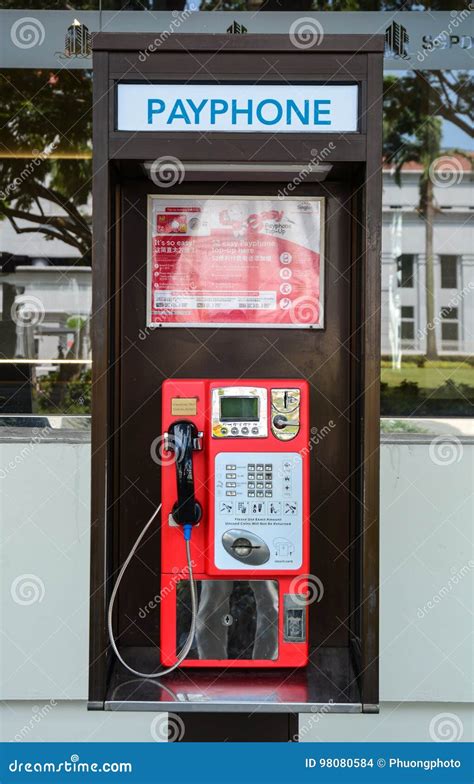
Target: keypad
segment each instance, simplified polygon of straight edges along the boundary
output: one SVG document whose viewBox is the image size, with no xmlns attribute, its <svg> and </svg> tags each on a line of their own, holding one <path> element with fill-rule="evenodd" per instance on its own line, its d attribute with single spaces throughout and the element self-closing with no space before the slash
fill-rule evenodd
<svg viewBox="0 0 474 784">
<path fill-rule="evenodd" d="M 273 497 L 273 464 L 255 464 L 249 463 L 247 466 L 247 496 L 250 498 L 256 497 L 261 498 L 265 497 L 269 498 Z"/>
</svg>

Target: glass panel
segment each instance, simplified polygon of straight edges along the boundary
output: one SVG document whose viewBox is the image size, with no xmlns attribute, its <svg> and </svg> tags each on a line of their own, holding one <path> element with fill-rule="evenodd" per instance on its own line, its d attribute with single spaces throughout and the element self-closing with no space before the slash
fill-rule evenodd
<svg viewBox="0 0 474 784">
<path fill-rule="evenodd" d="M 440 256 L 441 274 L 441 288 L 450 288 L 455 289 L 457 286 L 457 256 L 442 255 Z"/>
<path fill-rule="evenodd" d="M 471 167 L 473 144 L 468 118 L 473 110 L 472 97 L 474 93 L 472 74 L 448 71 L 407 72 L 385 74 L 383 228 L 382 251 L 382 414 L 387 416 L 439 417 L 448 416 L 472 416 L 474 411 L 474 282 L 472 271 L 473 228 Z"/>
<path fill-rule="evenodd" d="M 356 3 L 352 0 L 326 0 L 322 3 L 315 0 L 224 0 L 194 0 L 190 2 L 183 0 L 102 0 L 101 5 L 102 10 L 124 10 L 163 11 L 182 10 L 191 6 L 200 11 L 222 11 L 235 12 L 239 11 L 258 12 L 273 12 L 280 11 L 287 12 L 310 11 L 394 11 L 400 9 L 400 4 L 394 0 L 390 3 L 373 0 L 360 0 Z M 403 5 L 403 11 L 443 10 L 457 9 L 458 5 L 452 0 L 441 0 L 441 2 L 423 2 Z M 48 0 L 50 4 L 56 0 Z M 15 7 L 20 7 L 16 2 Z"/>
<path fill-rule="evenodd" d="M 0 136 L 0 412 L 7 413 L 77 414 L 90 412 L 91 220 L 91 73 L 63 70 L 55 74 L 39 70 L 11 70 L 3 73 L 0 112 L 2 116 Z"/>
<path fill-rule="evenodd" d="M 321 3 L 314 0 L 224 0 L 154 0 L 70 0 L 10 0 L 3 0 L 2 8 L 38 10 L 69 10 L 86 11 L 90 10 L 159 11 L 181 11 L 190 7 L 200 11 L 257 12 L 269 12 L 284 11 L 288 12 L 309 11 L 393 11 L 400 10 L 400 2 L 378 2 L 374 0 L 360 0 L 356 3 L 352 0 L 327 0 Z M 444 10 L 459 10 L 459 4 L 451 0 L 444 0 L 433 2 L 429 1 L 403 5 L 403 11 Z"/>
<path fill-rule="evenodd" d="M 458 323 L 442 323 L 442 337 L 443 341 L 456 341 L 457 343 L 458 337 Z"/>
<path fill-rule="evenodd" d="M 398 277 L 400 287 L 405 288 L 412 288 L 414 284 L 413 278 L 414 274 L 414 255 L 403 254 L 397 261 Z"/>
<path fill-rule="evenodd" d="M 1 9 L 8 9 L 46 10 L 86 11 L 100 11 L 100 0 L 2 0 Z"/>
<path fill-rule="evenodd" d="M 443 320 L 456 320 L 458 317 L 458 309 L 456 308 L 443 308 L 441 312 Z"/>
</svg>

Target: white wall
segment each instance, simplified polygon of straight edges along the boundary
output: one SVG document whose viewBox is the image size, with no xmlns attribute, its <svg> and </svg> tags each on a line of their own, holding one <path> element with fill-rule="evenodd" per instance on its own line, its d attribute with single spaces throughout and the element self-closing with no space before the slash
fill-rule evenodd
<svg viewBox="0 0 474 784">
<path fill-rule="evenodd" d="M 0 657 L 1 687 L 0 696 L 4 699 L 83 699 L 87 697 L 89 563 L 89 499 L 90 445 L 86 443 L 34 443 L 0 443 L 1 591 L 2 595 L 0 624 L 1 632 Z"/>
<path fill-rule="evenodd" d="M 472 648 L 473 634 L 474 558 L 472 547 L 474 452 L 474 447 L 454 440 L 449 443 L 386 445 L 381 448 L 381 600 L 380 667 L 382 700 L 428 701 L 467 701 L 473 699 L 473 665 Z"/>
<path fill-rule="evenodd" d="M 304 740 L 317 739 L 322 732 L 336 735 L 331 739 L 343 739 L 346 723 L 354 721 L 353 731 L 375 733 L 373 740 L 392 740 L 394 722 L 411 723 L 396 704 L 401 702 L 464 703 L 472 698 L 472 607 L 474 570 L 470 540 L 472 535 L 474 444 L 455 444 L 457 451 L 447 459 L 431 444 L 387 443 L 382 444 L 381 531 L 381 702 L 393 702 L 393 706 L 383 706 L 380 718 L 366 716 L 324 717 L 324 721 L 313 722 Z M 26 449 L 24 443 L 0 443 L 0 477 L 2 533 L 2 592 L 1 697 L 7 701 L 32 700 L 35 705 L 10 702 L 5 709 L 16 727 L 22 727 L 40 700 L 87 700 L 89 557 L 89 444 L 40 443 Z M 53 708 L 50 728 L 58 721 L 57 740 L 65 739 L 69 732 L 59 719 L 60 715 L 76 715 L 78 738 L 109 739 L 110 721 L 117 727 L 131 723 L 146 741 L 152 715 L 138 721 L 136 714 L 129 714 L 129 719 L 84 719 L 85 703 Z M 437 706 L 429 705 L 426 715 L 433 716 Z"/>
</svg>

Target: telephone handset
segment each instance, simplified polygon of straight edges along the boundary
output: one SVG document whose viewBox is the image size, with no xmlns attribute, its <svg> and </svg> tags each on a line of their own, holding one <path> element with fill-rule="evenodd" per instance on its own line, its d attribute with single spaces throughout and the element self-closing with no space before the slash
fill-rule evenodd
<svg viewBox="0 0 474 784">
<path fill-rule="evenodd" d="M 178 525 L 197 525 L 202 517 L 202 508 L 195 498 L 193 464 L 192 451 L 202 451 L 203 432 L 197 430 L 196 426 L 193 422 L 179 420 L 172 423 L 169 428 L 168 432 L 164 434 L 164 445 L 165 451 L 174 452 L 176 469 L 177 498 L 171 513 L 173 518 Z"/>
</svg>

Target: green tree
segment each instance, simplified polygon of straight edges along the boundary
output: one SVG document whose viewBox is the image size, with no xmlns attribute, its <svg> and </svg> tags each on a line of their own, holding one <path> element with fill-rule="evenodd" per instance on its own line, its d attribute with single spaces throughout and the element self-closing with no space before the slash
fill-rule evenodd
<svg viewBox="0 0 474 784">
<path fill-rule="evenodd" d="M 77 263 L 86 266 L 91 265 L 91 215 L 90 204 L 92 181 L 91 140 L 92 80 L 90 72 L 60 70 L 56 73 L 46 70 L 5 70 L 0 76 L 0 219 L 8 220 L 18 234 L 31 236 L 33 240 L 39 235 L 51 240 L 60 240 L 80 254 Z M 15 286 L 3 282 L 3 314 L 1 336 L 5 356 L 13 357 L 16 338 L 15 324 L 9 315 L 15 296 Z M 81 366 L 63 364 L 58 370 L 56 379 L 59 391 L 58 407 L 64 407 L 69 384 L 81 374 Z M 75 332 L 74 350 L 79 357 L 85 327 L 79 324 Z"/>
<path fill-rule="evenodd" d="M 434 221 L 437 210 L 435 202 L 433 176 L 436 165 L 436 160 L 442 156 L 459 154 L 463 156 L 463 151 L 442 149 L 442 122 L 439 109 L 441 98 L 433 85 L 433 81 L 420 72 L 399 76 L 386 76 L 384 83 L 384 152 L 385 162 L 394 166 L 396 183 L 401 185 L 401 174 L 403 166 L 409 162 L 417 162 L 421 167 L 418 212 L 424 222 L 425 230 L 425 253 L 426 275 L 425 287 L 427 327 L 435 324 L 435 292 L 433 238 Z M 426 357 L 434 360 L 437 356 L 436 334 L 434 328 L 428 328 L 426 335 Z M 456 117 L 464 124 L 464 116 Z M 448 95 L 447 102 L 452 107 L 451 100 Z M 462 99 L 458 96 L 455 100 L 459 102 Z M 462 106 L 466 115 L 467 107 Z"/>
<path fill-rule="evenodd" d="M 92 81 L 90 72 L 61 70 L 57 73 L 41 70 L 25 70 L 4 71 L 0 80 L 0 217 L 9 220 L 18 234 L 33 234 L 38 232 L 50 240 L 58 239 L 75 248 L 81 256 L 80 263 L 89 265 L 91 254 L 91 218 L 89 205 L 92 181 L 91 150 Z"/>
</svg>

